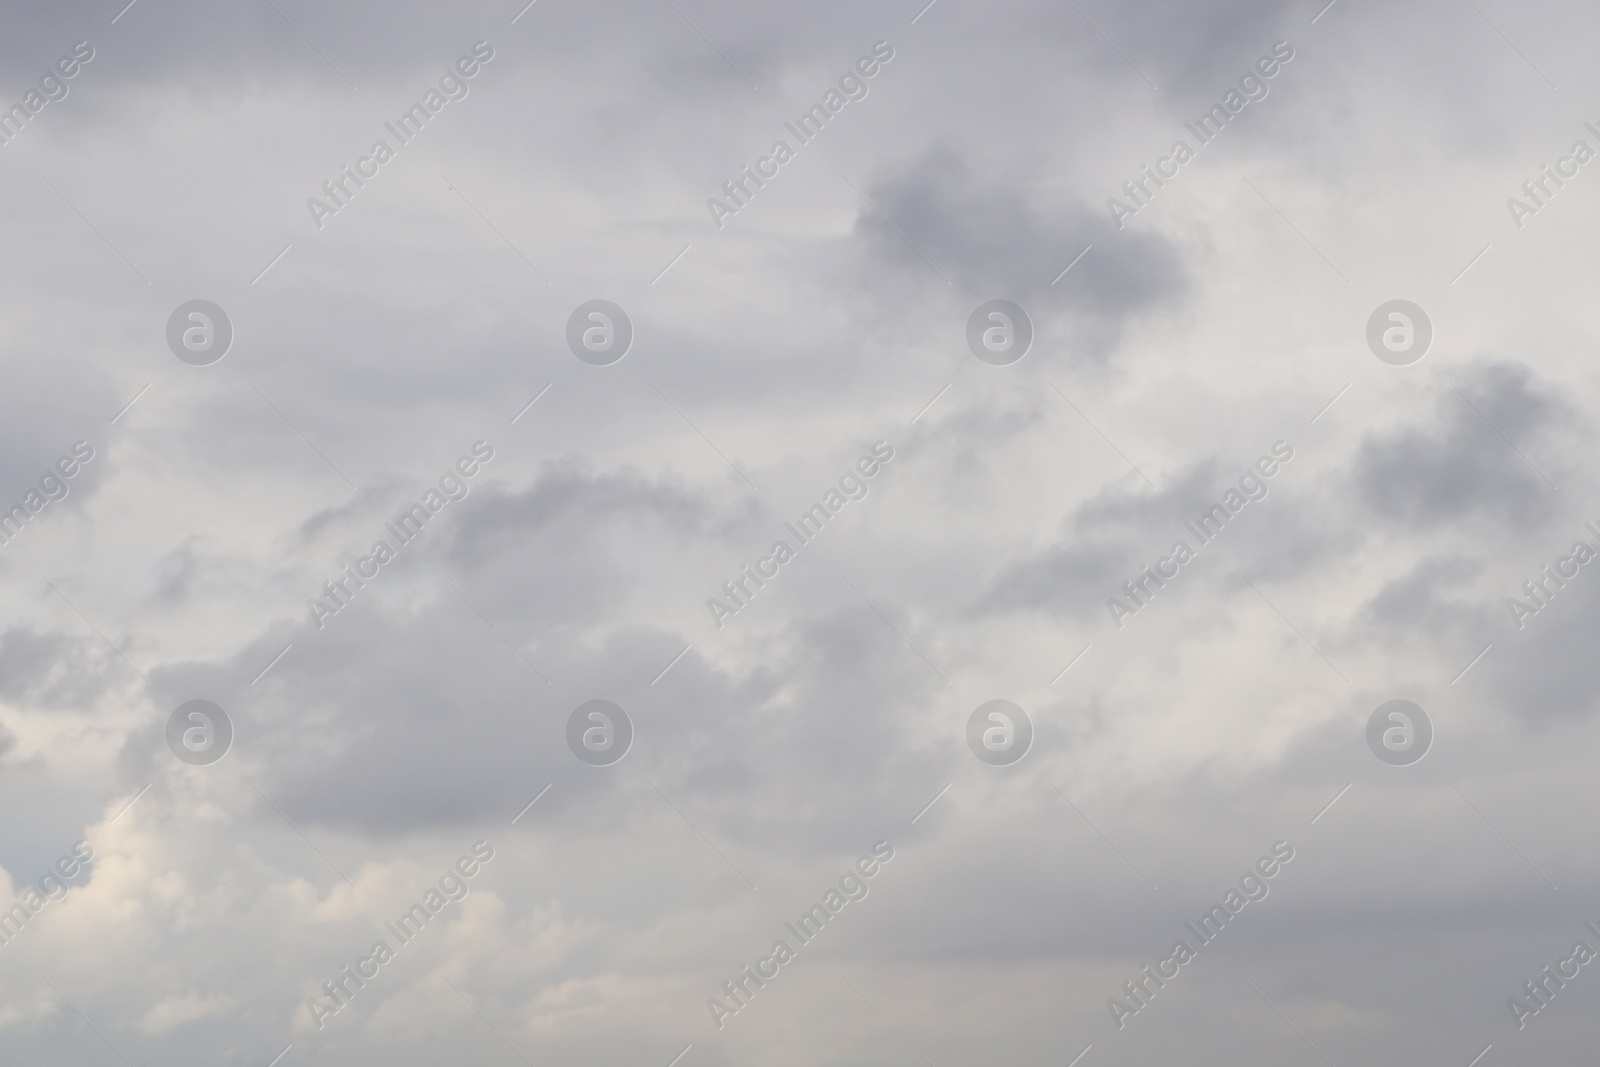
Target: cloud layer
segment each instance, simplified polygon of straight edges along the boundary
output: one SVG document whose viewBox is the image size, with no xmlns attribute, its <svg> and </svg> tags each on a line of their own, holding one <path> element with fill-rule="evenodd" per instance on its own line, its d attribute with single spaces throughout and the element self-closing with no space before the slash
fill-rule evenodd
<svg viewBox="0 0 1600 1067">
<path fill-rule="evenodd" d="M 1578 5 L 1039 4 L 827 4 L 781 9 L 712 2 L 220 5 L 74 2 L 6 13 L 0 187 L 7 195 L 0 372 L 0 572 L 10 613 L 0 632 L 0 900 L 0 1042 L 16 1062 L 269 1064 L 582 1062 L 837 1067 L 882 1063 L 1415 1062 L 1575 1062 L 1600 1035 L 1600 983 L 1584 971 L 1535 1000 L 1524 985 L 1597 934 L 1593 752 L 1600 673 L 1586 645 L 1600 615 L 1600 483 L 1595 474 L 1590 175 L 1545 176 L 1588 129 L 1594 11 Z M 1424 709 L 1434 735 L 1425 759 L 1400 766 L 1368 745 L 1373 709 L 1400 698 Z M 1368 317 L 1396 298 L 1425 309 L 1433 342 L 1403 367 L 1368 348 Z M 1023 359 L 977 358 L 968 319 L 993 299 L 1022 306 L 1033 338 Z M 1279 843 L 1295 857 L 1206 944 L 1192 925 Z M 213 301 L 233 327 L 226 355 L 171 347 L 169 320 L 189 300 Z M 579 358 L 568 337 L 620 325 L 573 314 L 594 299 L 622 308 L 633 339 L 622 359 Z M 782 139 L 794 153 L 721 224 L 707 202 Z M 893 56 L 804 140 L 791 129 L 862 56 Z M 1024 709 L 1033 741 L 1020 760 L 978 755 L 1015 724 L 972 717 L 997 698 Z M 1247 106 L 1224 103 L 1261 55 L 1294 53 Z M 824 903 L 854 863 L 893 850 L 847 908 Z M 210 763 L 217 722 L 172 717 L 194 699 L 223 708 L 233 739 Z M 1160 985 L 1143 975 L 1183 940 L 1198 953 Z M 1181 140 L 1197 151 L 1160 185 L 1144 175 Z M 1190 126 L 1217 104 L 1232 114 L 1204 145 Z M 793 929 L 817 905 L 828 921 L 813 940 Z M 610 700 L 628 721 L 573 715 Z"/>
</svg>

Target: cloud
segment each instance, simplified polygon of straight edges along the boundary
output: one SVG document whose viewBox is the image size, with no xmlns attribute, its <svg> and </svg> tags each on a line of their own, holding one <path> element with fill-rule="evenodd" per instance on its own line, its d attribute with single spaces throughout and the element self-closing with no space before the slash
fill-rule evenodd
<svg viewBox="0 0 1600 1067">
<path fill-rule="evenodd" d="M 218 4 L 78 1 L 11 12 L 0 50 L 14 102 L 77 39 L 97 56 L 0 154 L 10 213 L 0 266 L 0 503 L 17 501 L 77 439 L 97 449 L 89 468 L 0 553 L 8 619 L 0 630 L 1 887 L 26 887 L 83 837 L 97 860 L 0 952 L 8 1062 L 91 1062 L 110 1041 L 133 1062 L 338 1063 L 532 1062 L 766 1062 L 802 1067 L 924 1054 L 935 1063 L 1183 1059 L 1200 1067 L 1304 1053 L 1246 978 L 1333 1060 L 1391 1067 L 1509 1042 L 1504 1000 L 1582 933 L 1559 900 L 1594 880 L 1595 594 L 1587 566 L 1518 630 L 1504 605 L 1593 518 L 1592 200 L 1566 189 L 1523 231 L 1509 227 L 1503 199 L 1582 130 L 1550 108 L 1600 29 L 1593 11 L 1557 3 L 1514 27 L 1496 10 L 1300 5 L 1271 2 L 748 6 L 717 0 L 581 5 Z M 1298 53 L 1261 102 L 1121 230 L 1104 201 L 1280 37 Z M 1201 965 L 1118 1031 L 1105 1006 L 1275 840 L 1298 857 Z M 898 851 L 867 897 L 721 1031 L 704 1006 L 875 840 Z M 704 201 L 878 39 L 894 43 L 894 63 L 723 230 L 709 224 Z M 895 461 L 725 627 L 704 603 L 874 440 L 894 445 Z M 475 840 L 497 850 L 465 898 L 319 1030 L 306 1006 Z M 1296 459 L 1126 627 L 1110 625 L 1104 603 L 1281 438 Z M 483 73 L 319 230 L 305 205 L 479 38 L 497 53 Z M 473 441 L 493 442 L 495 459 L 330 618 L 307 609 Z M 1436 346 L 1409 368 L 1373 360 L 1361 332 L 1373 305 L 1403 295 L 1428 309 Z M 975 361 L 962 330 L 979 300 L 1017 300 L 1035 322 L 1035 351 L 1009 368 Z M 1379 763 L 1363 736 L 1374 707 L 1400 696 L 1426 707 L 1436 747 L 1412 767 Z M 237 336 L 224 361 L 196 368 L 166 351 L 167 316 L 194 297 L 226 307 Z M 596 297 L 626 307 L 636 338 L 624 361 L 595 368 L 567 351 L 567 316 Z M 974 759 L 965 732 L 975 707 L 1003 697 L 1031 716 L 1035 746 L 1008 768 Z M 234 745 L 208 767 L 178 761 L 165 738 L 174 708 L 200 697 L 226 708 Z M 568 717 L 597 697 L 627 710 L 634 747 L 608 768 L 567 750 Z M 1600 1031 L 1564 999 L 1519 1036 L 1541 1062 L 1578 1062 Z"/>
<path fill-rule="evenodd" d="M 1162 235 L 1114 233 L 1105 211 L 1085 203 L 1047 204 L 1042 190 L 994 180 L 951 147 L 936 147 L 905 163 L 896 173 L 874 179 L 868 194 L 872 204 L 859 207 L 855 226 L 877 263 L 903 276 L 918 276 L 932 268 L 946 274 L 971 301 L 1002 297 L 1021 303 L 1041 324 L 1059 322 L 1068 332 L 1069 342 L 1106 356 L 1135 317 L 1172 309 L 1187 289 L 1187 266 L 1176 245 Z M 1088 246 L 1095 245 L 1093 267 L 1059 290 L 1051 283 Z"/>
<path fill-rule="evenodd" d="M 1414 425 L 1365 437 L 1352 479 L 1358 498 L 1381 518 L 1422 530 L 1468 519 L 1525 529 L 1543 523 L 1555 509 L 1555 493 L 1524 453 L 1573 418 L 1569 406 L 1525 366 L 1499 362 L 1478 365 L 1462 378 L 1463 385 L 1442 391 L 1434 407 L 1434 426 Z"/>
<path fill-rule="evenodd" d="M 155 1005 L 136 1024 L 138 1029 L 147 1035 L 158 1036 L 164 1035 L 177 1028 L 200 1019 L 226 1014 L 235 1007 L 235 1000 L 223 993 L 202 994 L 195 992 L 166 998 Z"/>
</svg>

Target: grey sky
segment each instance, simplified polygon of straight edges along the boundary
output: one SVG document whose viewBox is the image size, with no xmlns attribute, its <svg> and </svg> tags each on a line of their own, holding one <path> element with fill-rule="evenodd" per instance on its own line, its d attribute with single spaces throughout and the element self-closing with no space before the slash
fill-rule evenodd
<svg viewBox="0 0 1600 1067">
<path fill-rule="evenodd" d="M 0 550 L 0 865 L 18 897 L 83 839 L 95 858 L 0 951 L 0 1061 L 64 1063 L 393 1064 L 561 1062 L 842 1067 L 871 1064 L 1428 1063 L 1576 1063 L 1600 1032 L 1600 981 L 1587 965 L 1519 1030 L 1506 1001 L 1587 933 L 1594 896 L 1597 563 L 1581 565 L 1521 627 L 1506 604 L 1600 525 L 1594 442 L 1592 163 L 1518 227 L 1505 203 L 1590 133 L 1596 12 L 1579 4 L 1034 3 L 950 0 L 771 7 L 693 0 L 414 5 L 79 1 L 0 10 L 0 102 L 18 102 L 81 40 L 95 53 L 0 151 L 6 249 L 0 260 L 0 506 L 21 505 L 80 440 L 95 454 Z M 720 1030 L 706 1006 L 880 840 L 895 859 Z M 1119 1030 L 1107 1006 L 1280 840 L 1296 857 Z M 495 858 L 320 1028 L 308 1004 L 480 840 Z M 1426 759 L 1395 767 L 1367 747 L 1368 716 L 1392 698 L 1417 702 L 1435 730 Z M 1020 303 L 1034 327 L 1026 358 L 996 367 L 968 350 L 968 316 L 995 298 Z M 568 749 L 568 717 L 597 697 L 623 707 L 635 734 L 623 760 L 594 767 Z M 223 307 L 235 336 L 224 359 L 197 367 L 168 350 L 168 317 L 195 298 Z M 568 316 L 596 298 L 622 306 L 634 330 L 625 359 L 599 367 L 568 350 Z M 1434 331 L 1424 358 L 1396 367 L 1368 350 L 1367 318 L 1395 298 L 1421 305 Z M 968 716 L 1000 697 L 1026 709 L 1033 747 L 1010 767 L 974 758 Z M 225 709 L 235 734 L 222 761 L 183 763 L 168 736 L 174 708 L 200 698 Z M 1295 456 L 1203 547 L 1187 528 L 1281 440 Z M 1295 53 L 1213 141 L 1187 129 L 1281 41 Z M 880 41 L 894 54 L 807 144 L 787 129 Z M 805 544 L 789 529 L 881 440 L 894 456 Z M 494 450 L 412 541 L 389 528 L 481 441 Z M 782 138 L 795 152 L 719 229 L 706 203 Z M 1106 604 L 1182 539 L 1199 551 L 1121 626 Z M 1120 226 L 1107 204 L 1183 139 L 1197 151 Z M 477 69 L 414 137 L 387 128 L 433 91 L 477 45 Z M 333 613 L 311 607 L 382 539 L 394 553 Z M 392 154 L 358 186 L 341 176 L 384 140 Z M 782 539 L 793 553 L 758 588 L 747 577 Z M 343 179 L 338 213 L 316 220 L 306 201 Z M 743 580 L 739 612 L 719 622 L 706 602 Z"/>
</svg>

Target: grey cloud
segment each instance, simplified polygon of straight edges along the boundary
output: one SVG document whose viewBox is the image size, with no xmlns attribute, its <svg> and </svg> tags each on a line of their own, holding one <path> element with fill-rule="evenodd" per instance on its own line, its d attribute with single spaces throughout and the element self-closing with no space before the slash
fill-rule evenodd
<svg viewBox="0 0 1600 1067">
<path fill-rule="evenodd" d="M 712 499 L 706 492 L 670 478 L 656 479 L 634 470 L 596 471 L 590 460 L 570 457 L 547 463 L 527 486 L 511 491 L 486 486 L 467 498 L 449 530 L 443 552 L 457 566 L 497 576 L 483 609 L 520 616 L 537 630 L 601 623 L 637 588 L 638 579 L 679 549 L 709 541 L 724 544 L 735 529 L 755 532 L 753 504 Z"/>
<path fill-rule="evenodd" d="M 1082 11 L 1165 93 L 1180 95 L 1194 103 L 1221 95 L 1223 88 L 1281 36 L 1304 39 L 1301 21 L 1293 16 L 1303 14 L 1302 7 L 1279 0 L 1230 0 L 1201 7 L 1171 0 L 1132 8 L 1102 2 L 1083 4 Z M 1136 78 L 1125 62 L 1075 11 L 1058 10 L 1063 31 L 1094 36 L 1102 68 L 1121 73 L 1126 81 Z"/>
<path fill-rule="evenodd" d="M 1483 665 L 1495 703 L 1524 721 L 1544 727 L 1575 717 L 1593 718 L 1600 696 L 1600 663 L 1589 651 L 1595 627 L 1600 624 L 1600 596 L 1586 579 L 1592 579 L 1586 566 L 1568 586 L 1549 597 L 1549 604 L 1532 617 L 1524 616 L 1522 629 L 1516 629 L 1504 597 L 1496 599 L 1490 612 L 1496 623 L 1496 646 Z M 1503 591 L 1527 605 L 1529 599 L 1519 586 Z M 1593 547 L 1600 548 L 1591 536 L 1583 537 Z M 1529 576 L 1537 577 L 1536 571 L 1530 567 Z"/>
<path fill-rule="evenodd" d="M 1362 608 L 1363 622 L 1390 630 L 1435 635 L 1444 629 L 1457 630 L 1469 618 L 1482 618 L 1481 607 L 1468 598 L 1451 596 L 1451 592 L 1465 589 L 1483 570 L 1482 562 L 1470 557 L 1459 555 L 1441 555 L 1420 560 L 1406 573 L 1384 584 Z"/>
<path fill-rule="evenodd" d="M 1194 540 L 1182 525 L 1217 500 L 1226 488 L 1223 464 L 1214 458 L 1191 464 L 1161 491 L 1150 491 L 1140 482 L 1137 489 L 1121 479 L 1080 503 L 1064 521 L 1057 542 L 1006 564 L 995 573 L 978 603 L 983 611 L 1003 611 L 1022 609 L 1065 611 L 1078 618 L 1104 615 L 1103 599 L 1118 595 L 1121 582 L 1168 550 L 1176 539 Z"/>
<path fill-rule="evenodd" d="M 1356 460 L 1353 478 L 1355 493 L 1381 519 L 1423 530 L 1466 519 L 1526 530 L 1546 522 L 1556 506 L 1556 492 L 1518 451 L 1534 450 L 1572 420 L 1572 408 L 1523 365 L 1493 362 L 1462 378 L 1459 392 L 1446 384 L 1435 405 L 1435 426 L 1412 426 L 1366 436 Z"/>
<path fill-rule="evenodd" d="M 162 562 L 156 576 L 156 586 L 152 599 L 166 606 L 173 606 L 187 599 L 193 587 L 201 566 L 195 544 L 191 539 L 169 553 Z"/>
<path fill-rule="evenodd" d="M 96 637 L 83 638 L 15 624 L 0 634 L 0 697 L 25 708 L 73 711 L 88 709 L 126 682 L 125 667 Z"/>
<path fill-rule="evenodd" d="M 803 626 L 790 659 L 742 678 L 727 677 L 692 652 L 673 668 L 672 684 L 652 689 L 650 676 L 673 658 L 674 638 L 643 630 L 615 632 L 597 649 L 552 639 L 527 643 L 527 654 L 555 683 L 547 686 L 477 614 L 448 593 L 412 620 L 392 619 L 379 610 L 340 618 L 322 633 L 302 638 L 263 694 L 233 680 L 236 721 L 256 739 L 248 760 L 271 759 L 264 787 L 295 821 L 382 836 L 511 816 L 547 783 L 555 783 L 545 805 L 570 824 L 606 828 L 647 816 L 656 804 L 652 793 L 618 787 L 638 774 L 651 776 L 674 802 L 696 811 L 696 822 L 750 849 L 777 831 L 796 849 L 847 846 L 875 823 L 907 813 L 944 757 L 901 750 L 897 743 L 922 694 L 943 684 L 873 611 L 858 601 Z M 636 724 L 636 745 L 614 774 L 583 766 L 565 750 L 564 725 L 574 706 L 599 694 L 619 701 Z M 169 672 L 160 679 L 164 691 L 217 691 L 275 650 L 265 637 L 230 670 L 190 670 L 181 686 Z M 377 718 L 362 709 L 383 707 Z"/>
<path fill-rule="evenodd" d="M 1114 346 L 1132 317 L 1174 304 L 1187 288 L 1187 271 L 1176 247 L 1166 237 L 1113 230 L 1105 210 L 1082 203 L 1051 205 L 1035 202 L 1041 194 L 982 176 L 968 160 L 950 148 L 940 148 L 901 165 L 899 172 L 873 181 L 868 194 L 879 211 L 863 204 L 857 212 L 856 230 L 865 240 L 874 260 L 908 277 L 928 274 L 924 255 L 974 300 L 1002 297 L 1019 301 L 1035 320 L 1036 335 L 1041 326 L 1059 322 L 1073 340 L 1102 356 Z M 1091 243 L 1094 267 L 1053 288 L 1052 281 Z"/>
<path fill-rule="evenodd" d="M 1065 612 L 1081 619 L 1103 610 L 1095 596 L 1104 590 L 1115 590 L 1124 572 L 1129 570 L 1129 557 L 1125 551 L 1112 546 L 1078 547 L 1055 545 L 1042 550 L 1030 558 L 1010 565 L 993 578 L 980 604 L 986 610 L 1008 610 L 1027 609 Z"/>
<path fill-rule="evenodd" d="M 649 519 L 667 529 L 687 534 L 726 531 L 729 517 L 717 514 L 711 503 L 685 485 L 657 482 L 636 471 L 624 470 L 612 473 L 595 473 L 592 462 L 582 457 L 571 456 L 547 464 L 536 480 L 519 492 L 482 491 L 467 504 L 464 517 L 452 544 L 452 553 L 458 561 L 504 551 L 525 536 L 560 531 L 577 536 L 588 536 L 620 518 Z"/>
<path fill-rule="evenodd" d="M 403 498 L 402 493 L 406 487 L 391 479 L 362 490 L 354 497 L 320 509 L 305 518 L 294 533 L 291 544 L 294 549 L 302 550 L 320 542 L 324 538 L 350 532 L 366 535 L 379 505 L 393 505 Z"/>
</svg>

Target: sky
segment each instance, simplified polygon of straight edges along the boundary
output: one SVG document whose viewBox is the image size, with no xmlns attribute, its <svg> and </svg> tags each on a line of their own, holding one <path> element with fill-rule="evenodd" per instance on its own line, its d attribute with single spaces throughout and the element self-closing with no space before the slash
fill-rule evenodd
<svg viewBox="0 0 1600 1067">
<path fill-rule="evenodd" d="M 600 1064 L 650 1067 L 1232 1064 L 1505 1065 L 1575 1062 L 1600 1040 L 1600 719 L 1600 492 L 1593 238 L 1600 221 L 1600 10 L 1569 2 L 875 0 L 783 6 L 696 0 L 467 0 L 454 4 L 71 0 L 0 7 L 0 601 L 0 941 L 0 1059 L 77 1067 Z"/>
</svg>

